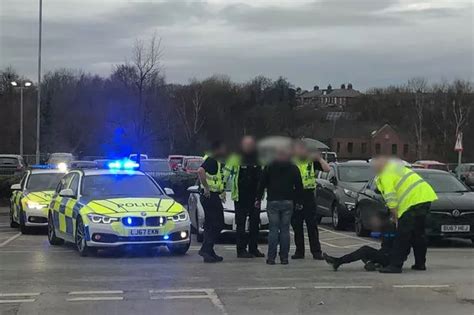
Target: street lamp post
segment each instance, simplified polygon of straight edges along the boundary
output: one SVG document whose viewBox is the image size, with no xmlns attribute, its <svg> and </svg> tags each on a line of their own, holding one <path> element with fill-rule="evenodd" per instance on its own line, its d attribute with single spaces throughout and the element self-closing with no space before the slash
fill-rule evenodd
<svg viewBox="0 0 474 315">
<path fill-rule="evenodd" d="M 18 83 L 14 81 L 10 83 L 14 88 L 18 88 L 20 91 L 20 151 L 20 155 L 23 156 L 24 150 L 24 133 L 23 129 L 24 121 L 24 110 L 23 91 L 24 89 L 29 87 L 32 85 L 31 82 L 25 82 L 22 84 L 18 84 Z"/>
<path fill-rule="evenodd" d="M 37 113 L 36 136 L 36 164 L 40 164 L 40 128 L 41 104 L 41 56 L 42 34 L 42 0 L 39 0 L 39 26 L 38 49 L 38 74 L 37 97 Z"/>
</svg>

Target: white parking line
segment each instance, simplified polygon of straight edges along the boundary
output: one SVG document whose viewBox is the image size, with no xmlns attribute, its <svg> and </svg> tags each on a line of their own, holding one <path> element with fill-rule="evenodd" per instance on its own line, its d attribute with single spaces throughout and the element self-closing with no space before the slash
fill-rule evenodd
<svg viewBox="0 0 474 315">
<path fill-rule="evenodd" d="M 242 287 L 244 288 L 239 288 L 236 290 L 241 291 L 245 291 L 262 290 L 294 290 L 297 288 L 295 287 Z"/>
<path fill-rule="evenodd" d="M 16 239 L 22 235 L 22 233 L 18 233 L 4 241 L 5 242 L 0 243 L 0 248 L 4 247 L 5 246 Z"/>
<path fill-rule="evenodd" d="M 38 296 L 42 293 L 36 292 L 34 293 L 0 293 L 0 297 L 16 297 L 33 296 Z"/>
<path fill-rule="evenodd" d="M 393 285 L 393 288 L 446 288 L 450 287 L 450 285 L 442 284 L 429 285 L 427 284 L 411 284 L 409 285 Z"/>
<path fill-rule="evenodd" d="M 69 298 L 65 300 L 69 302 L 88 301 L 110 301 L 123 300 L 123 297 L 104 296 L 100 296 L 102 297 L 85 297 Z"/>
<path fill-rule="evenodd" d="M 153 290 L 149 290 L 151 300 L 156 300 L 161 299 L 165 300 L 172 299 L 209 299 L 214 306 L 221 311 L 222 315 L 228 315 L 228 314 L 223 304 L 216 293 L 214 289 L 210 288 L 193 288 L 191 289 L 169 289 Z M 152 295 L 156 293 L 165 294 L 160 296 Z M 195 293 L 205 293 L 203 294 L 193 294 Z M 173 294 L 177 292 L 179 294 Z M 190 293 L 192 294 L 185 294 Z"/>
<path fill-rule="evenodd" d="M 19 303 L 31 303 L 37 301 L 34 299 L 13 299 L 9 300 L 0 300 L 0 304 L 4 304 Z"/>
<path fill-rule="evenodd" d="M 345 285 L 341 286 L 315 286 L 314 289 L 371 289 L 374 287 L 372 286 L 367 285 L 367 286 L 349 285 Z"/>
<path fill-rule="evenodd" d="M 379 243 L 372 241 L 368 240 L 358 237 L 353 236 L 346 234 L 329 230 L 320 226 L 317 227 L 321 230 L 334 234 L 346 237 L 347 238 L 355 239 L 361 241 L 368 243 L 377 244 Z"/>
<path fill-rule="evenodd" d="M 101 294 L 123 294 L 123 291 L 121 290 L 111 290 L 109 291 L 73 291 L 68 293 L 68 295 L 83 295 L 90 294 L 88 295 Z"/>
</svg>

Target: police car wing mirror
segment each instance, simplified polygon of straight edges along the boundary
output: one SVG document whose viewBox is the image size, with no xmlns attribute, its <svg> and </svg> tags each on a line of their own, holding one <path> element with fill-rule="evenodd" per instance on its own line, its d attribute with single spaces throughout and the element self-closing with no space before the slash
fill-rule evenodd
<svg viewBox="0 0 474 315">
<path fill-rule="evenodd" d="M 166 187 L 164 189 L 166 195 L 171 196 L 175 194 L 173 189 Z"/>
<path fill-rule="evenodd" d="M 190 187 L 186 190 L 190 193 L 198 193 L 199 191 L 199 186 L 192 186 Z"/>
<path fill-rule="evenodd" d="M 381 195 L 381 191 L 377 188 L 375 188 L 374 191 L 375 194 L 380 195 Z"/>
<path fill-rule="evenodd" d="M 21 184 L 14 184 L 12 185 L 11 186 L 11 190 L 16 191 L 23 189 L 21 188 Z"/>
<path fill-rule="evenodd" d="M 59 192 L 59 196 L 64 197 L 70 198 L 74 198 L 77 196 L 74 193 L 72 189 L 64 189 Z"/>
</svg>

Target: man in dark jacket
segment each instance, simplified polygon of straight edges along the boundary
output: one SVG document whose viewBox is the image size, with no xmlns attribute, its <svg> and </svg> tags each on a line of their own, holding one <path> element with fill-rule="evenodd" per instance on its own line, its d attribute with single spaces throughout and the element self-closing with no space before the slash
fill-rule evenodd
<svg viewBox="0 0 474 315">
<path fill-rule="evenodd" d="M 227 161 L 224 170 L 225 182 L 231 184 L 231 197 L 234 202 L 235 208 L 235 218 L 237 237 L 236 243 L 237 247 L 237 257 L 242 258 L 265 257 L 258 249 L 258 242 L 260 219 L 260 208 L 255 208 L 255 202 L 257 191 L 257 187 L 262 171 L 257 155 L 255 139 L 251 136 L 246 136 L 242 138 L 240 152 L 231 156 Z M 247 238 L 246 229 L 246 222 L 248 217 L 249 223 L 249 232 Z"/>
<path fill-rule="evenodd" d="M 300 207 L 300 201 L 303 188 L 302 182 L 299 170 L 291 161 L 291 154 L 288 148 L 279 148 L 277 154 L 276 160 L 270 163 L 263 171 L 257 191 L 257 200 L 255 206 L 259 208 L 261 200 L 266 188 L 267 192 L 267 212 L 269 220 L 268 252 L 267 257 L 267 264 L 274 265 L 277 252 L 278 243 L 280 246 L 280 260 L 281 264 L 288 264 L 288 257 L 290 245 L 290 223 L 294 207 Z"/>
</svg>

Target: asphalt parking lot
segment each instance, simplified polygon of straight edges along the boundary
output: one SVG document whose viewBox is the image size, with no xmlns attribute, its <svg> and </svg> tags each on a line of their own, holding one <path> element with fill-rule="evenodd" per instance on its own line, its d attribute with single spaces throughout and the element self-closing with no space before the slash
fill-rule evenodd
<svg viewBox="0 0 474 315">
<path fill-rule="evenodd" d="M 269 266 L 264 263 L 264 259 L 237 259 L 231 237 L 225 237 L 215 250 L 226 259 L 220 264 L 203 264 L 197 253 L 200 244 L 194 241 L 188 254 L 182 257 L 171 257 L 165 248 L 153 252 L 142 250 L 129 250 L 125 252 L 101 252 L 95 257 L 80 257 L 72 246 L 50 247 L 45 234 L 21 235 L 18 231 L 8 228 L 7 208 L 0 208 L 0 314 L 212 314 L 398 314 L 474 314 L 474 249 L 470 241 L 448 240 L 428 251 L 428 272 L 410 271 L 411 256 L 402 275 L 387 275 L 365 272 L 359 263 L 342 267 L 338 272 L 333 272 L 325 262 L 308 259 L 291 262 L 286 266 L 281 265 Z M 356 237 L 353 232 L 336 232 L 323 224 L 320 235 L 323 251 L 336 255 L 343 254 L 362 245 L 378 246 L 377 240 Z M 265 251 L 267 246 L 263 243 L 260 248 Z"/>
</svg>

